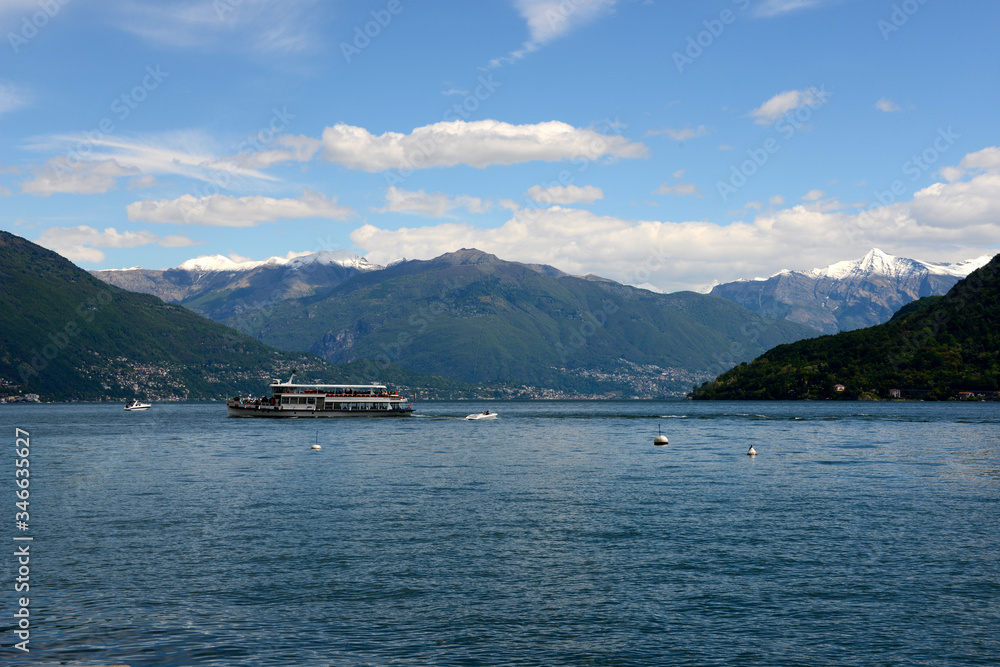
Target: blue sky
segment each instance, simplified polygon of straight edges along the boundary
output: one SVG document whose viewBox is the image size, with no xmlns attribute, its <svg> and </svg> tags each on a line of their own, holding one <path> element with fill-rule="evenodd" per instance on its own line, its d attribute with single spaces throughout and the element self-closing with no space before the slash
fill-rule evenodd
<svg viewBox="0 0 1000 667">
<path fill-rule="evenodd" d="M 702 289 L 714 282 L 819 266 L 862 255 L 870 248 L 931 261 L 955 261 L 995 252 L 1000 240 L 999 44 L 994 35 L 1000 7 L 986 0 L 712 0 L 494 0 L 479 2 L 260 0 L 5 0 L 0 12 L 0 225 L 57 251 L 85 268 L 169 267 L 203 254 L 255 260 L 321 250 L 347 249 L 380 263 L 474 247 L 517 261 L 548 263 L 575 274 L 592 273 L 661 290 Z"/>
</svg>

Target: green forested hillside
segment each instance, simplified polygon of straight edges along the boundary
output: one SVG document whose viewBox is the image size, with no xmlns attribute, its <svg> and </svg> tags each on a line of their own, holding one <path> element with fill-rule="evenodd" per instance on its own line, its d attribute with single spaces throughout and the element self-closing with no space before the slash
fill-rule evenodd
<svg viewBox="0 0 1000 667">
<path fill-rule="evenodd" d="M 330 372 L 331 366 L 310 355 L 281 353 L 233 330 L 203 318 L 180 306 L 169 305 L 154 297 L 130 292 L 105 284 L 57 254 L 7 232 L 0 232 L 0 309 L 4 314 L 0 345 L 0 394 L 36 393 L 47 399 L 117 399 L 135 396 L 153 398 L 219 398 L 230 392 L 261 393 L 268 378 L 286 374 L 293 366 L 304 372 Z"/>
<path fill-rule="evenodd" d="M 887 324 L 776 347 L 748 364 L 743 364 L 696 389 L 692 397 L 702 399 L 766 399 L 855 398 L 866 395 L 887 398 L 891 388 L 901 389 L 903 397 L 946 399 L 965 391 L 989 393 L 1000 389 L 1000 254 L 987 265 L 953 287 L 945 296 L 922 299 L 903 308 Z M 837 384 L 845 385 L 844 392 L 834 391 Z"/>
<path fill-rule="evenodd" d="M 663 368 L 674 374 L 673 385 L 686 390 L 696 376 L 707 377 L 778 344 L 815 334 L 805 326 L 765 319 L 725 299 L 692 293 L 661 295 L 607 281 L 567 276 L 553 270 L 505 261 L 477 250 L 464 250 L 427 261 L 411 261 L 354 277 L 326 293 L 277 303 L 264 311 L 249 312 L 224 321 L 279 349 L 311 351 L 336 364 L 368 359 L 477 384 L 519 383 L 585 392 L 606 383 L 628 384 L 645 373 L 659 376 Z"/>
</svg>

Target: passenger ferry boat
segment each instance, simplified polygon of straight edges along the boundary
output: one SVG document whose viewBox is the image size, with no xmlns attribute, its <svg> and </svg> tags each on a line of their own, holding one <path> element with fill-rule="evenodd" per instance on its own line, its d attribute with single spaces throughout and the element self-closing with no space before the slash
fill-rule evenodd
<svg viewBox="0 0 1000 667">
<path fill-rule="evenodd" d="M 228 417 L 302 418 L 343 417 L 404 416 L 411 414 L 414 409 L 406 399 L 395 392 L 390 392 L 385 385 L 378 384 L 356 385 L 326 384 L 295 384 L 274 379 L 270 385 L 272 396 L 257 399 L 241 397 L 230 398 L 226 400 Z"/>
</svg>

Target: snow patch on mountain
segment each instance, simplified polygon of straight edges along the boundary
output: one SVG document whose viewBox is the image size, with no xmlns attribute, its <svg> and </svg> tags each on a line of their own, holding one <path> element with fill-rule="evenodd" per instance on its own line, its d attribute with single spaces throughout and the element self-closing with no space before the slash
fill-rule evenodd
<svg viewBox="0 0 1000 667">
<path fill-rule="evenodd" d="M 868 275 L 880 275 L 900 279 L 909 276 L 926 274 L 951 276 L 961 278 L 966 277 L 974 271 L 986 265 L 993 258 L 989 255 L 954 263 L 938 263 L 893 256 L 875 247 L 860 259 L 841 261 L 828 266 L 807 271 L 784 269 L 767 278 L 761 277 L 750 279 L 741 279 L 733 282 L 763 282 L 777 276 L 796 274 L 816 279 L 827 278 L 838 280 L 862 277 Z"/>
<path fill-rule="evenodd" d="M 814 269 L 804 274 L 816 278 L 844 279 L 856 276 L 871 275 L 880 275 L 897 278 L 928 273 L 935 275 L 947 275 L 963 278 L 989 261 L 988 256 L 953 264 L 947 263 L 935 263 L 893 256 L 876 248 L 869 251 L 862 259 L 839 262 L 826 267 Z"/>
<path fill-rule="evenodd" d="M 364 257 L 342 250 L 299 253 L 291 253 L 285 257 L 274 256 L 263 260 L 238 262 L 222 255 L 203 256 L 188 260 L 179 265 L 176 269 L 192 272 L 234 272 L 247 271 L 264 266 L 284 266 L 294 270 L 311 264 L 328 265 L 338 265 L 362 271 L 372 271 L 384 268 L 370 262 Z"/>
</svg>

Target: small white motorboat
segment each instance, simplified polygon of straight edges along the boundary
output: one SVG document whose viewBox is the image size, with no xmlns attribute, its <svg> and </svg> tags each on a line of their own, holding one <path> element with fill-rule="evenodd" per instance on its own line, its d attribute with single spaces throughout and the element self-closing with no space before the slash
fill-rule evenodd
<svg viewBox="0 0 1000 667">
<path fill-rule="evenodd" d="M 498 414 L 487 410 L 482 412 L 467 415 L 466 420 L 493 420 L 498 418 Z"/>
<path fill-rule="evenodd" d="M 151 404 L 147 403 L 143 403 L 137 400 L 133 400 L 128 402 L 127 402 L 124 408 L 125 411 L 140 411 L 147 410 L 151 408 Z"/>
</svg>

